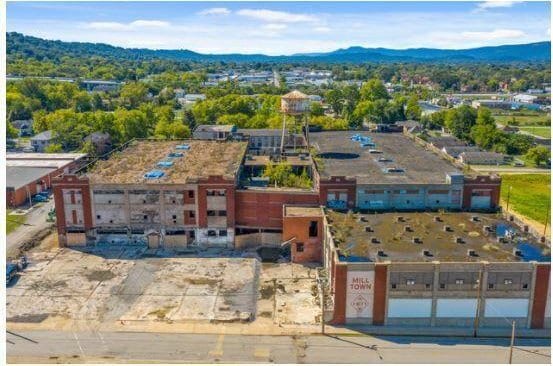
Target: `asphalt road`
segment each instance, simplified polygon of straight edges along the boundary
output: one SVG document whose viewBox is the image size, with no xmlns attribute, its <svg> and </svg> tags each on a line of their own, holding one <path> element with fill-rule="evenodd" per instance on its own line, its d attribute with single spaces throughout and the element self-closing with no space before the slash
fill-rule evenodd
<svg viewBox="0 0 553 366">
<path fill-rule="evenodd" d="M 42 206 L 34 208 L 27 214 L 26 225 L 20 225 L 13 231 L 7 235 L 6 244 L 7 242 L 6 252 L 8 256 L 13 255 L 17 255 L 18 249 L 21 246 L 25 243 L 35 238 L 36 235 L 41 232 L 54 225 L 46 221 L 48 212 L 54 207 L 54 200 L 50 199 L 49 201 L 44 203 Z"/>
<path fill-rule="evenodd" d="M 29 331 L 7 332 L 7 362 L 12 363 L 84 363 L 146 362 L 155 363 L 209 363 L 213 362 L 236 363 L 272 362 L 277 363 L 508 363 L 509 339 L 487 339 L 455 338 L 350 336 L 335 337 L 318 335 L 310 336 L 258 336 L 114 332 Z M 513 355 L 513 363 L 533 363 L 550 364 L 550 340 L 517 340 Z"/>
</svg>

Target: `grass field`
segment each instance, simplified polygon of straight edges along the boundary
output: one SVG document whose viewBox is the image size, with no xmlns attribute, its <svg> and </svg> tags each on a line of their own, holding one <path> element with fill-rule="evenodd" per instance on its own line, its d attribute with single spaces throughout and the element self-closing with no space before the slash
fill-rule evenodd
<svg viewBox="0 0 553 366">
<path fill-rule="evenodd" d="M 18 215 L 10 214 L 11 212 L 9 209 L 6 213 L 6 219 L 7 217 L 6 224 L 6 234 L 8 234 L 14 230 L 23 223 L 24 223 L 26 219 L 26 215 Z"/>
<path fill-rule="evenodd" d="M 551 138 L 551 127 L 549 126 L 524 126 L 518 128 L 522 131 L 524 131 L 530 133 L 534 135 L 539 136 L 545 138 Z"/>
<path fill-rule="evenodd" d="M 514 174 L 510 175 L 506 174 L 502 176 L 501 198 L 506 201 L 509 194 L 509 187 L 512 187 L 510 191 L 509 208 L 524 216 L 541 223 L 545 223 L 550 202 L 550 175 L 546 174 Z"/>
<path fill-rule="evenodd" d="M 549 114 L 541 113 L 529 113 L 524 115 L 504 114 L 494 114 L 493 116 L 496 122 L 500 124 L 505 125 L 512 124 L 514 118 L 515 122 L 520 126 L 533 125 L 549 126 L 551 121 L 551 117 Z"/>
</svg>

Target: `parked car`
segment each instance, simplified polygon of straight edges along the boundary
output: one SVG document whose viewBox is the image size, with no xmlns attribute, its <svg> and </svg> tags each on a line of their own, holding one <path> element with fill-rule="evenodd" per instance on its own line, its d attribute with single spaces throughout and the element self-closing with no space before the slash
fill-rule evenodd
<svg viewBox="0 0 553 366">
<path fill-rule="evenodd" d="M 34 196 L 33 199 L 34 202 L 46 202 L 48 201 L 48 197 L 43 196 L 43 195 L 38 194 Z"/>
<path fill-rule="evenodd" d="M 11 281 L 17 274 L 18 268 L 16 264 L 11 263 L 7 263 L 6 266 L 6 286 L 8 286 Z"/>
</svg>

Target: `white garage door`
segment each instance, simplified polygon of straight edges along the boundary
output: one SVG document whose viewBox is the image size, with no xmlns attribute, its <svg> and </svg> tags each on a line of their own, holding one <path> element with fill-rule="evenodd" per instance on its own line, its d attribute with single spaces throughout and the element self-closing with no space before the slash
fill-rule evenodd
<svg viewBox="0 0 553 366">
<path fill-rule="evenodd" d="M 491 202 L 491 197 L 489 196 L 472 196 L 471 199 L 471 208 L 476 209 L 486 209 L 490 208 Z"/>
<path fill-rule="evenodd" d="M 485 299 L 485 317 L 520 317 L 522 318 L 527 317 L 528 313 L 529 299 L 504 299 Z"/>
<path fill-rule="evenodd" d="M 390 299 L 389 301 L 388 318 L 426 318 L 431 316 L 432 299 Z"/>
<path fill-rule="evenodd" d="M 476 313 L 477 299 L 437 299 L 437 305 L 436 316 L 439 318 L 450 318 L 448 317 L 457 318 L 474 318 Z"/>
</svg>

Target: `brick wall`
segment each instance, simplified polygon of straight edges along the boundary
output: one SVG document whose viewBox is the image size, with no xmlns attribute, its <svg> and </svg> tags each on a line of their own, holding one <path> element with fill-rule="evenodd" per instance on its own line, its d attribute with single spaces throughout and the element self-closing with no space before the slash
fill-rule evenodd
<svg viewBox="0 0 553 366">
<path fill-rule="evenodd" d="M 198 205 L 198 216 L 196 221 L 200 228 L 205 228 L 208 226 L 207 219 L 207 190 L 225 190 L 226 201 L 227 227 L 234 227 L 235 223 L 235 182 L 231 179 L 226 179 L 221 176 L 211 176 L 206 179 L 202 179 L 198 184 L 197 197 L 196 197 Z"/>
<path fill-rule="evenodd" d="M 532 306 L 531 323 L 531 328 L 544 328 L 545 312 L 547 300 L 548 291 L 550 280 L 550 264 L 538 264 L 536 268 L 536 275 L 534 291 L 534 297 Z"/>
<path fill-rule="evenodd" d="M 468 210 L 471 208 L 471 198 L 473 190 L 490 190 L 491 204 L 490 209 L 497 209 L 499 206 L 500 196 L 501 182 L 501 178 L 496 176 L 478 176 L 474 177 L 464 177 L 463 202 L 463 209 Z"/>
<path fill-rule="evenodd" d="M 283 220 L 283 227 L 282 240 L 283 242 L 295 237 L 295 239 L 291 243 L 291 256 L 292 262 L 298 263 L 315 262 L 322 262 L 322 248 L 323 226 L 323 217 L 287 217 L 285 216 Z M 311 222 L 317 222 L 317 236 L 311 237 L 309 235 L 309 230 Z M 298 245 L 303 245 L 303 251 L 298 251 Z"/>
<path fill-rule="evenodd" d="M 319 183 L 319 204 L 326 206 L 327 202 L 328 193 L 337 192 L 347 192 L 347 208 L 354 208 L 356 204 L 356 178 L 337 177 L 323 178 L 321 176 Z"/>
</svg>

